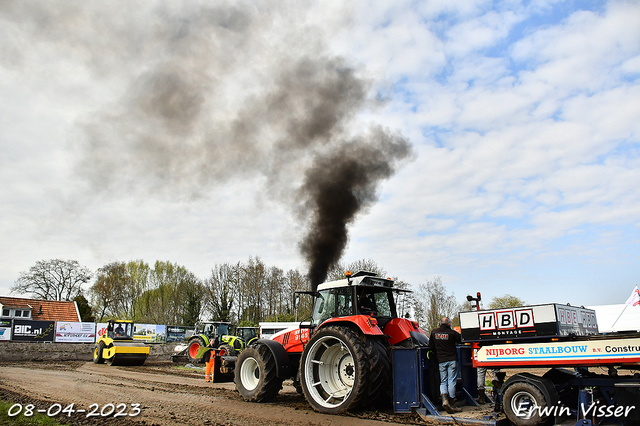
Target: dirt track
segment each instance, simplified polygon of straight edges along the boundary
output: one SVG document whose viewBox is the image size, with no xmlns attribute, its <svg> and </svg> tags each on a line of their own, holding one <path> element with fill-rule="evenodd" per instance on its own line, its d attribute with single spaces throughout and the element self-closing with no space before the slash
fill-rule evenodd
<svg viewBox="0 0 640 426">
<path fill-rule="evenodd" d="M 148 363 L 140 367 L 113 367 L 85 362 L 76 361 L 56 363 L 13 363 L 0 365 L 0 393 L 3 399 L 18 403 L 35 405 L 35 409 L 56 411 L 54 404 L 58 403 L 63 408 L 73 403 L 75 410 L 82 409 L 89 411 L 92 404 L 97 404 L 97 413 L 110 411 L 108 404 L 121 405 L 116 411 L 128 414 L 136 412 L 133 404 L 140 404 L 140 413 L 134 417 L 123 416 L 118 418 L 97 416 L 87 418 L 86 412 L 60 417 L 60 421 L 70 421 L 74 424 L 118 423 L 153 425 L 290 425 L 381 426 L 382 422 L 394 424 L 426 424 L 416 415 L 394 415 L 392 411 L 384 412 L 367 411 L 341 416 L 330 416 L 314 412 L 292 386 L 285 384 L 284 388 L 273 402 L 264 404 L 248 403 L 241 400 L 231 383 L 210 384 L 205 382 L 201 371 L 180 369 L 178 365 L 167 362 Z"/>
</svg>

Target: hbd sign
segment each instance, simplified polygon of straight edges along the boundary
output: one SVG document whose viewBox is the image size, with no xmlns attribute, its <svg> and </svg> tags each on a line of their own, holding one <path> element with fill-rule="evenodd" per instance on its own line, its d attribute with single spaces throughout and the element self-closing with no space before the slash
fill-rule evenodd
<svg viewBox="0 0 640 426">
<path fill-rule="evenodd" d="M 462 341 L 494 340 L 526 338 L 544 336 L 550 337 L 563 336 L 571 334 L 580 336 L 597 333 L 597 327 L 595 311 L 567 305 L 547 304 L 515 308 L 465 312 L 460 313 Z"/>
<path fill-rule="evenodd" d="M 513 330 L 517 328 L 527 328 L 535 326 L 533 311 L 530 307 L 526 309 L 511 310 L 504 310 L 482 313 L 483 312 L 478 313 L 479 327 L 481 331 L 496 330 Z"/>
</svg>

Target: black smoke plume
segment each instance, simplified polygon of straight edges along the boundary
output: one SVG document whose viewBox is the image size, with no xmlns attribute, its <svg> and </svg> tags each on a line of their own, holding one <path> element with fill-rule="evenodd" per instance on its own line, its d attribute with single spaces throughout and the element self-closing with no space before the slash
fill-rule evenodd
<svg viewBox="0 0 640 426">
<path fill-rule="evenodd" d="M 380 181 L 392 175 L 399 160 L 406 159 L 411 153 L 410 143 L 402 137 L 389 134 L 378 127 L 367 135 L 348 142 L 330 155 L 316 157 L 314 164 L 306 171 L 304 183 L 300 190 L 306 199 L 304 206 L 310 217 L 308 233 L 300 244 L 301 248 L 309 264 L 309 275 L 313 289 L 324 281 L 331 266 L 339 261 L 348 241 L 348 226 L 355 219 L 357 214 L 377 200 L 376 189 Z"/>
<path fill-rule="evenodd" d="M 280 2 L 132 2 L 115 0 L 111 2 L 12 2 L 0 8 L 0 22 L 18 23 L 11 39 L 6 42 L 0 64 L 20 67 L 22 47 L 27 45 L 52 57 L 63 58 L 60 74 L 73 70 L 100 90 L 93 91 L 102 95 L 78 125 L 81 130 L 75 149 L 82 155 L 75 171 L 90 184 L 88 194 L 78 195 L 78 200 L 153 196 L 180 200 L 207 197 L 213 190 L 241 178 L 263 182 L 266 195 L 295 211 L 307 230 L 299 245 L 309 265 L 309 276 L 314 286 L 325 279 L 329 267 L 339 260 L 348 242 L 348 227 L 362 211 L 375 202 L 379 182 L 392 176 L 401 161 L 410 155 L 411 147 L 405 139 L 378 126 L 363 126 L 360 114 L 377 107 L 372 83 L 361 70 L 326 50 L 322 29 L 305 22 L 308 4 L 295 2 L 282 7 Z"/>
</svg>

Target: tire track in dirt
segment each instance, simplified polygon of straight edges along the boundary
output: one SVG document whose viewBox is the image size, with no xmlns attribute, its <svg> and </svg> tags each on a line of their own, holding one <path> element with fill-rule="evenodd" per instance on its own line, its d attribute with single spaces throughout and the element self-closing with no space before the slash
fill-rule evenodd
<svg viewBox="0 0 640 426">
<path fill-rule="evenodd" d="M 111 420 L 119 424 L 174 425 L 235 425 L 258 426 L 283 425 L 380 426 L 382 422 L 394 424 L 425 424 L 417 416 L 372 412 L 359 413 L 340 416 L 330 416 L 312 411 L 302 396 L 297 394 L 292 386 L 286 386 L 273 402 L 260 404 L 244 402 L 237 393 L 233 383 L 204 383 L 203 376 L 178 370 L 170 364 L 152 365 L 145 372 L 145 366 L 133 368 L 108 366 L 82 362 L 70 364 L 20 363 L 7 364 L 0 366 L 0 389 L 13 394 L 15 398 L 23 398 L 23 404 L 30 399 L 35 406 L 46 408 L 55 402 L 64 406 L 73 403 L 76 408 L 88 409 L 91 404 L 129 404 L 139 403 L 142 411 L 138 417 Z M 109 419 L 87 419 L 78 415 L 71 419 L 74 424 L 109 423 Z"/>
</svg>

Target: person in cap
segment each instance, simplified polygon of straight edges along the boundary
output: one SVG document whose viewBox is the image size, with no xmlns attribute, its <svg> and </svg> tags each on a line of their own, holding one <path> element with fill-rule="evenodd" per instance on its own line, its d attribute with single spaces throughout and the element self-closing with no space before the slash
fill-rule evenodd
<svg viewBox="0 0 640 426">
<path fill-rule="evenodd" d="M 431 333 L 429 343 L 431 350 L 435 352 L 438 362 L 440 377 L 440 392 L 442 400 L 442 407 L 450 414 L 461 411 L 461 409 L 455 407 L 455 390 L 457 377 L 458 357 L 456 345 L 461 342 L 461 338 L 460 334 L 451 328 L 451 322 L 448 317 L 442 318 L 440 327 L 435 329 Z"/>
</svg>

